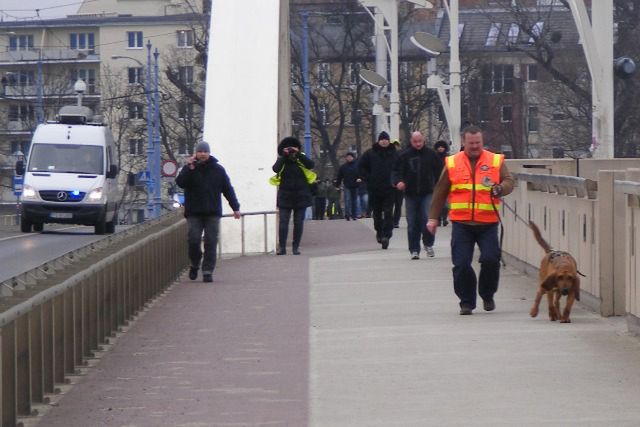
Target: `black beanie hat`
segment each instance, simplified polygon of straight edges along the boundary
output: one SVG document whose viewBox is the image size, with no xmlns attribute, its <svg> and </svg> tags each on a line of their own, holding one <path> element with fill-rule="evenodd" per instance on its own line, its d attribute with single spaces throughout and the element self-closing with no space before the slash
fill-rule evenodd
<svg viewBox="0 0 640 427">
<path fill-rule="evenodd" d="M 440 140 L 434 144 L 434 149 L 436 149 L 440 147 L 444 147 L 445 149 L 445 151 L 449 151 L 449 145 L 446 141 Z"/>
<path fill-rule="evenodd" d="M 389 134 L 385 131 L 381 131 L 379 135 L 377 141 L 383 140 L 390 140 Z"/>
</svg>

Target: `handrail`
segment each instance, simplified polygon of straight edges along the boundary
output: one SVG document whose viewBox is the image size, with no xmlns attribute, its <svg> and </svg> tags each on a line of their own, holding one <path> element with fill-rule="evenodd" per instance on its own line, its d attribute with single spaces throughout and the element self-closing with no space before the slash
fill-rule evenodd
<svg viewBox="0 0 640 427">
<path fill-rule="evenodd" d="M 514 173 L 513 176 L 518 180 L 525 181 L 531 184 L 529 189 L 562 194 L 591 199 L 595 199 L 597 196 L 598 182 L 592 180 L 578 177 L 554 175 L 548 175 L 524 173 Z"/>
</svg>

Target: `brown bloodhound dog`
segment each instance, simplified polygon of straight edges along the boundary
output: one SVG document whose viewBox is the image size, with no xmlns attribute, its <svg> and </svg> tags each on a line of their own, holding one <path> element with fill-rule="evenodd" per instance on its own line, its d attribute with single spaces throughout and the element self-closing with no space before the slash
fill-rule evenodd
<svg viewBox="0 0 640 427">
<path fill-rule="evenodd" d="M 539 272 L 540 282 L 533 306 L 531 307 L 530 314 L 531 317 L 536 317 L 539 311 L 539 307 L 543 294 L 547 294 L 550 321 L 555 321 L 559 319 L 561 323 L 570 323 L 570 314 L 574 300 L 580 300 L 580 281 L 578 275 L 577 265 L 575 260 L 568 252 L 556 251 L 552 250 L 550 246 L 542 237 L 539 229 L 533 221 L 529 221 L 529 225 L 533 232 L 536 240 L 545 251 L 545 255 L 542 259 Z M 561 315 L 560 312 L 560 300 L 563 295 L 567 297 L 565 306 Z"/>
</svg>

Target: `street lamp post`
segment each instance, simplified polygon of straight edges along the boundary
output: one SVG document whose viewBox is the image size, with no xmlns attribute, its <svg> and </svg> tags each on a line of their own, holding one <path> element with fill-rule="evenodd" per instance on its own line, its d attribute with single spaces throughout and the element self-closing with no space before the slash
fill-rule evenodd
<svg viewBox="0 0 640 427">
<path fill-rule="evenodd" d="M 155 146 L 156 141 L 154 136 L 155 128 L 154 124 L 155 112 L 155 103 L 152 97 L 152 82 L 153 84 L 151 65 L 151 44 L 148 40 L 147 47 L 147 64 L 146 68 L 147 72 L 146 80 L 146 84 L 141 84 L 144 90 L 147 102 L 147 110 L 146 114 L 147 128 L 147 147 L 146 151 L 147 159 L 147 164 L 144 173 L 144 183 L 147 189 L 146 218 L 152 218 L 156 216 L 155 201 L 156 192 L 154 183 L 159 181 L 159 177 L 155 180 L 153 176 L 155 169 L 160 175 L 160 161 L 157 162 L 157 167 L 153 164 L 156 163 Z M 143 70 L 145 67 L 140 60 L 127 56 L 113 55 L 111 59 L 128 59 L 136 62 Z"/>
<path fill-rule="evenodd" d="M 74 90 L 77 94 L 77 104 L 78 106 L 82 106 L 82 100 L 83 94 L 86 90 L 86 84 L 82 79 L 78 79 L 74 84 Z"/>
<path fill-rule="evenodd" d="M 436 89 L 447 120 L 451 143 L 451 151 L 455 153 L 460 150 L 461 104 L 461 85 L 459 51 L 458 16 L 458 0 L 444 1 L 450 24 L 450 47 L 449 70 L 449 85 L 444 85 L 437 74 L 431 74 L 427 81 L 427 88 Z M 426 52 L 430 57 L 434 57 L 446 51 L 446 46 L 436 37 L 428 33 L 418 32 L 411 37 L 411 41 L 419 48 Z M 449 97 L 444 91 L 449 90 Z"/>
<path fill-rule="evenodd" d="M 304 108 L 304 148 L 306 155 L 310 158 L 312 157 L 310 115 L 310 96 L 308 46 L 308 22 L 309 12 L 302 12 L 303 24 L 303 62 L 302 66 L 303 78 Z"/>
<path fill-rule="evenodd" d="M 614 106 L 613 83 L 613 0 L 600 0 L 591 2 L 591 23 L 583 0 L 569 0 L 568 2 L 581 39 L 583 48 L 592 79 L 592 141 L 590 149 L 594 158 L 607 159 L 614 158 Z"/>
<path fill-rule="evenodd" d="M 161 148 L 160 125 L 159 102 L 159 69 L 158 60 L 159 52 L 157 48 L 156 48 L 153 54 L 154 58 L 154 75 L 155 77 L 153 81 L 154 101 L 154 111 L 153 154 L 154 159 L 153 166 L 151 173 L 152 180 L 154 181 L 154 217 L 159 217 L 161 214 Z M 151 48 L 151 44 L 149 41 L 147 46 L 150 51 Z"/>
<path fill-rule="evenodd" d="M 376 51 L 376 72 L 382 76 L 387 76 L 387 52 L 390 59 L 390 89 L 389 98 L 390 102 L 389 113 L 390 118 L 389 129 L 392 140 L 399 139 L 400 116 L 399 97 L 399 67 L 398 56 L 399 52 L 398 33 L 398 0 L 359 0 L 373 19 L 375 23 Z M 419 7 L 426 8 L 433 8 L 432 3 L 426 0 L 407 0 Z M 379 132 L 381 128 L 380 120 L 376 120 L 376 131 Z M 379 101 L 374 96 L 374 104 Z M 374 14 L 368 9 L 374 8 Z"/>
</svg>

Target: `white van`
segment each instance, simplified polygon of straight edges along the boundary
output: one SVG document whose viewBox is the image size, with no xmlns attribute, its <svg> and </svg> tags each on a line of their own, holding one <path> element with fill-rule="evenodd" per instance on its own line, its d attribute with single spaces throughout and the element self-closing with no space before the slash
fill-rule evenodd
<svg viewBox="0 0 640 427">
<path fill-rule="evenodd" d="M 95 226 L 95 234 L 114 233 L 117 222 L 117 210 L 120 199 L 117 178 L 118 172 L 116 150 L 110 129 L 101 123 L 92 122 L 93 116 L 90 108 L 82 106 L 65 106 L 59 111 L 58 121 L 38 125 L 33 136 L 26 165 L 20 163 L 16 165 L 16 173 L 25 175 L 22 198 L 21 232 L 42 231 L 44 223 L 82 224 Z"/>
</svg>

